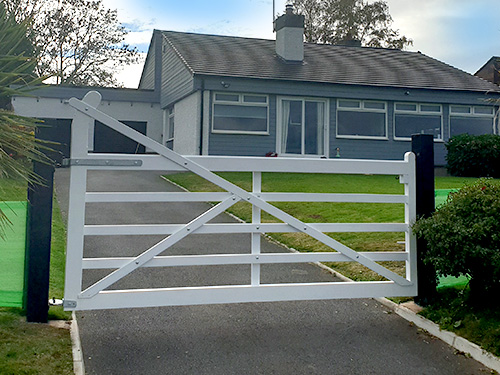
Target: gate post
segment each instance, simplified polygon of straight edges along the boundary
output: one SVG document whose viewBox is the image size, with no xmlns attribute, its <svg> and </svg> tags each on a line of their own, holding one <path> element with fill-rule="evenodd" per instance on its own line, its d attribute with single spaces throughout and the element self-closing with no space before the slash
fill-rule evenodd
<svg viewBox="0 0 500 375">
<path fill-rule="evenodd" d="M 29 183 L 28 188 L 27 226 L 26 235 L 25 270 L 23 304 L 28 322 L 47 323 L 48 319 L 49 285 L 51 238 L 52 218 L 53 184 L 55 168 L 53 164 L 47 164 L 35 161 L 33 165 L 33 172 L 43 179 L 44 185 Z M 42 138 L 39 129 L 36 130 L 37 138 Z"/>
<path fill-rule="evenodd" d="M 435 194 L 434 171 L 434 142 L 433 135 L 429 134 L 416 134 L 412 136 L 412 151 L 416 156 L 416 210 L 417 218 L 430 216 L 435 210 Z M 417 241 L 417 266 L 418 294 L 415 300 L 417 303 L 425 305 L 436 296 L 436 289 L 437 283 L 436 272 L 433 266 L 424 264 L 423 260 L 427 251 L 427 242 L 420 237 Z"/>
</svg>

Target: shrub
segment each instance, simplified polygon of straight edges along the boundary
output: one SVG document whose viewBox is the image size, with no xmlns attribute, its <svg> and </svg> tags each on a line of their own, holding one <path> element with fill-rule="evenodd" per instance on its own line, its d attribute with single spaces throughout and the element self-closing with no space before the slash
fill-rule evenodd
<svg viewBox="0 0 500 375">
<path fill-rule="evenodd" d="M 491 177 L 500 178 L 500 135 L 487 134 L 483 135 L 475 136 L 467 134 L 462 134 L 451 138 L 446 144 L 447 154 L 446 158 L 448 171 L 451 175 L 463 177 Z"/>
<path fill-rule="evenodd" d="M 471 278 L 470 284 L 471 296 L 478 300 L 488 298 L 497 299 L 500 291 L 500 186 L 493 184 L 489 179 L 480 179 L 474 183 L 467 185 L 458 191 L 450 194 L 446 204 L 441 206 L 431 217 L 419 219 L 412 228 L 417 236 L 425 239 L 428 244 L 428 251 L 424 258 L 424 263 L 433 265 L 439 275 L 444 275 L 458 276 L 468 274 Z"/>
</svg>

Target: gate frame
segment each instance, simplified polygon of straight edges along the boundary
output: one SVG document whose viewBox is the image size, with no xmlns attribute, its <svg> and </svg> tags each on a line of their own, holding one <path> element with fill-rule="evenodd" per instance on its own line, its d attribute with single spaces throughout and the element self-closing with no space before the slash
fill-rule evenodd
<svg viewBox="0 0 500 375">
<path fill-rule="evenodd" d="M 416 218 L 415 157 L 414 153 L 405 153 L 405 161 L 385 161 L 336 159 L 272 158 L 182 156 L 97 110 L 101 98 L 98 92 L 89 92 L 82 101 L 73 98 L 68 102 L 76 111 L 72 128 L 71 166 L 66 275 L 64 306 L 66 310 L 77 310 L 227 303 L 403 296 L 417 295 L 416 242 L 410 226 Z M 405 186 L 405 195 L 268 193 L 261 193 L 261 172 L 345 173 L 350 174 L 381 174 L 398 175 Z M 179 171 L 191 171 L 226 190 L 222 193 L 86 193 L 87 170 L 128 169 Z M 92 202 L 158 202 L 162 201 L 217 201 L 221 202 L 186 225 L 85 225 L 85 204 Z M 250 284 L 240 285 L 118 290 L 105 290 L 117 281 L 140 267 L 212 265 L 249 264 L 252 270 Z M 358 223 L 354 224 L 324 223 L 313 224 L 305 223 L 271 205 L 268 201 L 404 203 L 405 209 L 405 223 Z M 377 272 L 390 281 L 271 284 L 260 284 L 260 265 L 272 263 L 305 263 L 319 261 L 355 261 Z M 251 252 L 247 254 L 181 256 L 158 256 L 168 248 L 193 232 L 200 233 L 251 233 Z M 132 234 L 139 235 L 162 234 L 168 237 L 136 257 L 83 259 L 84 235 Z M 89 128 L 95 119 L 160 155 L 88 154 Z M 357 252 L 328 236 L 323 232 L 405 232 L 405 252 Z M 261 233 L 291 231 L 303 232 L 333 248 L 336 252 L 260 254 Z M 252 224 L 207 224 L 207 222 L 242 199 L 252 204 Z M 253 190 L 249 193 L 212 172 L 233 170 L 253 172 Z M 85 290 L 81 291 L 83 269 L 111 268 L 115 270 Z M 406 277 L 399 276 L 375 262 L 382 261 L 406 261 Z M 262 224 L 259 219 L 263 210 L 283 221 L 283 223 Z"/>
</svg>

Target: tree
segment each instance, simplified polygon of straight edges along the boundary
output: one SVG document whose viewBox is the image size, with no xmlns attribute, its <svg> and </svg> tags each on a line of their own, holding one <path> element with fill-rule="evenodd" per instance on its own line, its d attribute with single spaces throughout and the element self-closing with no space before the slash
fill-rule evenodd
<svg viewBox="0 0 500 375">
<path fill-rule="evenodd" d="M 363 46 L 401 49 L 412 44 L 412 40 L 404 36 L 399 35 L 399 31 L 391 28 L 393 20 L 389 12 L 389 8 L 386 2 L 381 0 L 371 3 L 361 0 L 294 0 L 294 6 L 298 13 L 305 15 L 305 38 L 307 42 L 317 43 L 338 44 L 347 40 L 359 40 Z"/>
<path fill-rule="evenodd" d="M 11 95 L 21 95 L 26 94 L 26 90 L 36 84 L 40 84 L 43 78 L 35 78 L 34 70 L 38 61 L 33 56 L 34 49 L 27 36 L 30 25 L 29 18 L 18 24 L 13 17 L 8 15 L 2 3 L 0 3 L 0 179 L 11 178 L 19 178 L 29 181 L 42 183 L 39 177 L 32 172 L 29 161 L 36 160 L 46 162 L 50 162 L 42 151 L 46 147 L 36 140 L 34 134 L 36 126 L 36 120 L 18 116 L 8 110 Z M 4 212 L 0 211 L 0 239 L 4 237 L 4 231 L 9 222 Z M 2 201 L 2 191 L 0 186 L 0 201 Z"/>
<path fill-rule="evenodd" d="M 48 75 L 53 77 L 56 84 L 72 85 L 107 86 L 120 86 L 113 75 L 119 67 L 138 62 L 138 51 L 123 42 L 128 31 L 119 23 L 116 10 L 107 9 L 100 0 L 3 0 L 9 13 L 15 17 L 18 22 L 31 17 L 33 21 L 30 37 L 38 51 L 39 59 L 36 69 L 39 76 Z"/>
</svg>

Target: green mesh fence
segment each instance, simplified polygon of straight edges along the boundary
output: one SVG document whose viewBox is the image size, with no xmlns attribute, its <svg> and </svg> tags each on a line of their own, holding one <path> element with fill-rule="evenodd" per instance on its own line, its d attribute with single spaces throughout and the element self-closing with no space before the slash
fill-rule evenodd
<svg viewBox="0 0 500 375">
<path fill-rule="evenodd" d="M 449 194 L 449 193 L 457 191 L 457 189 L 436 189 L 435 192 L 435 206 L 436 208 L 445 203 Z"/>
<path fill-rule="evenodd" d="M 0 239 L 0 306 L 5 307 L 22 307 L 24 276 L 25 246 L 26 226 L 26 218 L 27 202 L 0 202 L 0 208 L 7 216 L 12 223 L 6 230 L 6 240 Z"/>
</svg>

